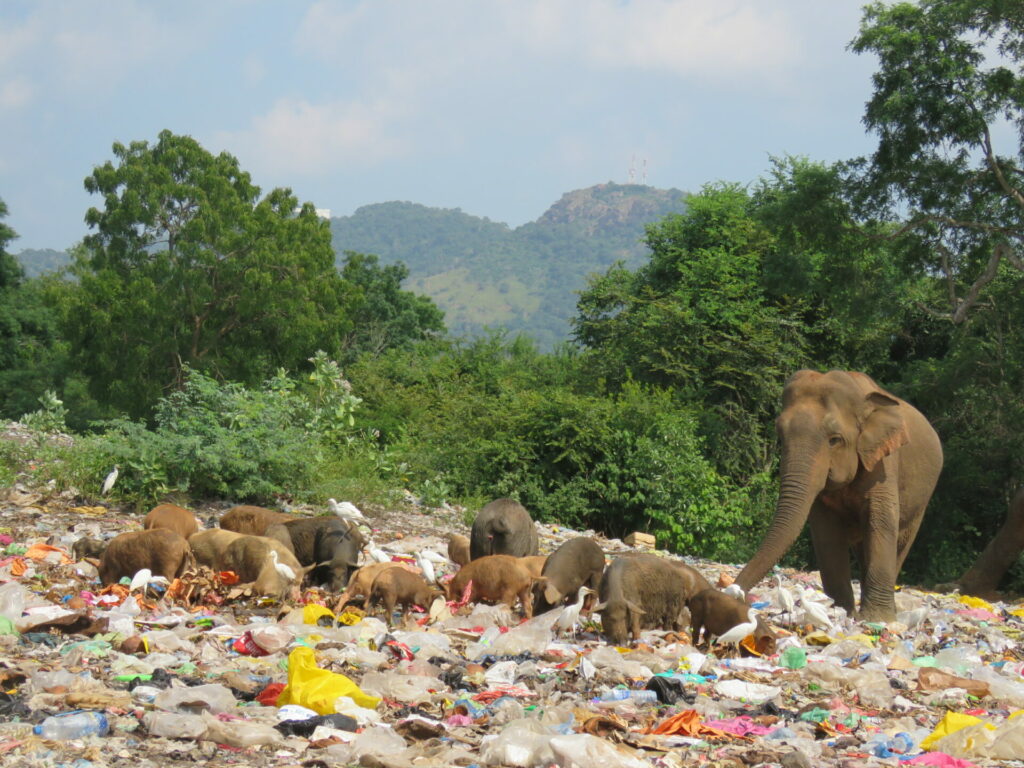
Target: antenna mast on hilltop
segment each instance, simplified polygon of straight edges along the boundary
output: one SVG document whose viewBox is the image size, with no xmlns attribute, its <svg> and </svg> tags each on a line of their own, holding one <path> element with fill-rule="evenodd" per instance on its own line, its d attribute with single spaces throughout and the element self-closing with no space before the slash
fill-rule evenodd
<svg viewBox="0 0 1024 768">
<path fill-rule="evenodd" d="M 645 157 L 642 162 L 642 179 L 641 183 L 646 186 L 647 184 L 647 160 Z"/>
<path fill-rule="evenodd" d="M 636 165 L 636 158 L 635 153 L 631 156 L 631 161 L 628 173 L 628 183 L 631 185 L 635 184 L 636 172 L 635 163 Z"/>
</svg>

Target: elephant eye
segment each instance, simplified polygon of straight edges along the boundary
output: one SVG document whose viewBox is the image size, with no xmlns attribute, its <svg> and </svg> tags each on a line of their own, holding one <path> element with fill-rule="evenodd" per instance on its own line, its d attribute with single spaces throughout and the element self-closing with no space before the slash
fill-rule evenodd
<svg viewBox="0 0 1024 768">
<path fill-rule="evenodd" d="M 840 445 L 844 442 L 842 437 L 839 435 L 834 435 L 829 438 L 829 442 L 830 446 L 835 446 Z"/>
</svg>

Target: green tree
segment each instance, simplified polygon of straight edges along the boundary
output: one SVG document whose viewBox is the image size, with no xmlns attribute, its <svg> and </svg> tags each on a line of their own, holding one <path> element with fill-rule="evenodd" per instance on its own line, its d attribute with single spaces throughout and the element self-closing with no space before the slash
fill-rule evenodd
<svg viewBox="0 0 1024 768">
<path fill-rule="evenodd" d="M 15 418 L 38 407 L 37 399 L 47 389 L 58 389 L 58 360 L 61 356 L 56 317 L 41 280 L 26 280 L 24 272 L 17 259 L 7 251 L 7 244 L 18 236 L 15 231 L 1 220 L 7 216 L 7 205 L 0 199 L 0 417 Z"/>
<path fill-rule="evenodd" d="M 801 327 L 768 301 L 762 286 L 764 260 L 776 246 L 772 235 L 752 214 L 749 194 L 737 185 L 719 183 L 688 199 L 688 213 L 666 217 L 660 224 L 648 226 L 647 243 L 652 252 L 650 262 L 633 273 L 618 265 L 594 280 L 580 298 L 575 326 L 576 339 L 591 351 L 591 363 L 610 383 L 630 378 L 675 389 L 684 401 L 703 404 L 702 429 L 721 468 L 741 476 L 762 471 L 770 462 L 768 429 L 784 379 L 805 360 Z"/>
<path fill-rule="evenodd" d="M 444 332 L 444 314 L 429 297 L 402 290 L 401 284 L 409 276 L 405 264 L 399 263 L 381 267 L 377 256 L 347 251 L 341 272 L 343 278 L 359 289 L 349 311 L 358 320 L 343 342 L 350 357 L 361 352 L 377 355 L 386 349 L 400 347 Z"/>
<path fill-rule="evenodd" d="M 971 310 L 986 300 L 986 286 L 1012 271 L 1024 272 L 1024 188 L 1021 164 L 1024 150 L 1024 5 L 1006 0 L 922 0 L 918 3 L 868 4 L 858 36 L 850 44 L 855 52 L 876 54 L 880 67 L 873 77 L 874 91 L 865 111 L 864 124 L 878 136 L 878 147 L 869 161 L 862 162 L 864 199 L 875 213 L 903 222 L 902 231 L 918 237 L 925 266 L 943 277 L 924 306 L 956 323 L 964 322 Z"/>
<path fill-rule="evenodd" d="M 336 356 L 353 324 L 346 307 L 354 289 L 336 273 L 328 224 L 318 219 L 311 204 L 297 208 L 297 200 L 288 189 L 275 189 L 264 197 L 230 153 L 210 154 L 193 139 L 163 131 L 154 146 L 142 141 L 112 146 L 117 163 L 106 162 L 85 179 L 86 190 L 103 197 L 103 209 L 90 208 L 85 219 L 93 233 L 86 237 L 71 269 L 79 281 L 65 313 L 66 329 L 77 362 L 98 399 L 136 415 L 145 415 L 161 395 L 182 385 L 187 366 L 223 379 L 255 384 L 279 367 L 296 369 L 318 348 Z"/>
</svg>

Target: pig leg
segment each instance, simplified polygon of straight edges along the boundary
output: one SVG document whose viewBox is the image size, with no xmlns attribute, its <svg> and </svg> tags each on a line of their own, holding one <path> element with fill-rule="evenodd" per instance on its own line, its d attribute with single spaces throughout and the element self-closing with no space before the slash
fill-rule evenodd
<svg viewBox="0 0 1024 768">
<path fill-rule="evenodd" d="M 532 584 L 529 584 L 519 592 L 519 599 L 523 607 L 524 615 L 527 620 L 531 619 L 533 614 L 532 588 Z"/>
<path fill-rule="evenodd" d="M 630 633 L 632 637 L 632 641 L 635 642 L 640 639 L 641 627 L 641 617 L 639 613 L 629 609 L 628 613 L 630 624 Z"/>
</svg>

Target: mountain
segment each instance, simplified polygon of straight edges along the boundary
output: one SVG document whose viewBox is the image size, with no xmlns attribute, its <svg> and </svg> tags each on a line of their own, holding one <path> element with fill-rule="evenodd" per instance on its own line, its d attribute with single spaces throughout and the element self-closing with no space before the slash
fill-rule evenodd
<svg viewBox="0 0 1024 768">
<path fill-rule="evenodd" d="M 61 268 L 70 264 L 71 260 L 68 252 L 49 249 L 24 249 L 15 256 L 24 268 L 27 277 L 36 277 L 44 273 L 56 271 Z"/>
<path fill-rule="evenodd" d="M 585 287 L 588 274 L 603 272 L 618 259 L 633 267 L 643 263 L 649 253 L 642 241 L 646 225 L 685 210 L 685 193 L 680 190 L 608 183 L 566 193 L 538 219 L 516 228 L 455 209 L 438 209 L 408 202 L 391 202 L 362 206 L 350 216 L 330 219 L 331 233 L 339 267 L 347 250 L 377 255 L 383 265 L 402 261 L 410 270 L 404 288 L 432 297 L 445 312 L 446 326 L 455 334 L 477 335 L 487 327 L 504 327 L 513 332 L 526 332 L 545 350 L 569 337 L 571 319 L 575 314 L 577 292 Z M 29 277 L 55 270 L 71 261 L 64 251 L 26 249 L 17 254 Z"/>
<path fill-rule="evenodd" d="M 455 334 L 478 334 L 487 326 L 528 333 L 545 349 L 568 338 L 578 291 L 585 287 L 587 275 L 605 270 L 618 259 L 637 267 L 649 254 L 642 241 L 646 225 L 686 209 L 682 190 L 607 183 L 567 193 L 537 220 L 515 228 L 454 209 L 438 209 L 407 202 L 380 203 L 359 208 L 350 216 L 331 219 L 333 243 L 341 263 L 345 251 L 377 254 L 384 265 L 401 261 L 410 269 L 406 288 L 431 296 L 446 313 L 446 325 Z"/>
</svg>

